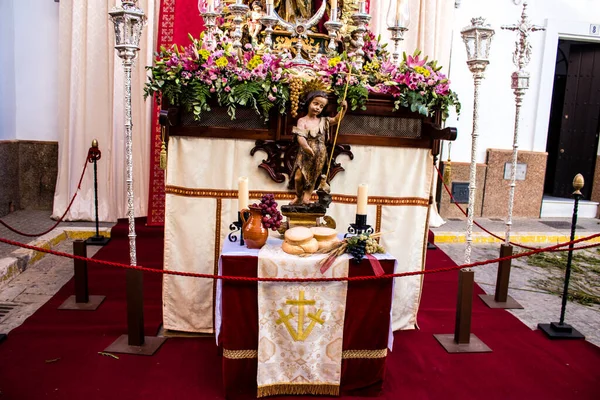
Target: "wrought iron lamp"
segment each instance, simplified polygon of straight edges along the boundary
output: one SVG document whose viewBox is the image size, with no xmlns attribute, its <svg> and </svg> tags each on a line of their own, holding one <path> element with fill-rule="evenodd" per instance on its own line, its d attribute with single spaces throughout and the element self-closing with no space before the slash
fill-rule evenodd
<svg viewBox="0 0 600 400">
<path fill-rule="evenodd" d="M 394 1 L 392 0 L 389 5 L 387 17 L 387 23 L 388 29 L 391 33 L 391 38 L 394 42 L 393 60 L 397 63 L 399 59 L 399 44 L 404 38 L 404 34 L 408 29 L 410 22 L 410 17 L 409 0 L 398 0 Z"/>
<path fill-rule="evenodd" d="M 129 236 L 130 265 L 137 266 L 136 249 L 136 240 L 134 210 L 132 136 L 131 76 L 132 67 L 138 51 L 142 30 L 146 22 L 145 14 L 136 4 L 137 0 L 122 0 L 122 7 L 116 7 L 108 13 L 114 24 L 115 34 L 115 48 L 123 63 L 125 78 L 125 136 L 126 158 L 127 207 L 129 227 Z M 160 346 L 164 342 L 164 338 L 144 337 L 143 296 L 143 272 L 134 270 L 127 270 L 126 276 L 127 296 L 128 335 L 123 335 L 105 350 L 113 352 L 140 354 L 153 354 Z"/>
<path fill-rule="evenodd" d="M 461 33 L 467 52 L 467 64 L 474 77 L 474 97 L 473 112 L 472 145 L 470 170 L 468 210 L 465 257 L 465 264 L 471 264 L 471 247 L 476 185 L 476 158 L 478 131 L 478 121 L 479 87 L 484 76 L 485 69 L 489 63 L 489 50 L 494 31 L 490 26 L 486 24 L 484 19 L 480 17 L 471 19 L 471 25 L 463 29 Z M 459 284 L 455 330 L 454 335 L 450 334 L 433 335 L 449 353 L 480 352 L 491 352 L 490 348 L 474 335 L 470 333 L 472 302 L 474 279 L 474 272 L 471 268 L 461 269 L 459 275 Z"/>
</svg>

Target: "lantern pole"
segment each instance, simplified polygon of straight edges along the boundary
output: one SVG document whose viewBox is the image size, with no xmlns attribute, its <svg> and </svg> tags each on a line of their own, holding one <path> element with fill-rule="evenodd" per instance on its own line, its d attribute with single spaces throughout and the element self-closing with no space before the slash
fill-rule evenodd
<svg viewBox="0 0 600 400">
<path fill-rule="evenodd" d="M 517 69 L 511 76 L 511 84 L 515 97 L 515 111 L 513 145 L 509 190 L 508 209 L 505 234 L 505 243 L 500 246 L 500 258 L 505 258 L 513 255 L 513 247 L 510 241 L 513 220 L 514 200 L 516 184 L 516 174 L 518 155 L 518 143 L 521 109 L 524 96 L 529 86 L 530 75 L 525 69 L 531 59 L 531 45 L 529 41 L 529 33 L 544 30 L 545 28 L 531 24 L 526 13 L 528 3 L 525 1 L 520 19 L 516 25 L 502 26 L 503 30 L 518 31 L 518 38 L 516 42 L 516 48 L 513 54 L 513 61 Z M 495 295 L 479 295 L 483 302 L 491 308 L 514 309 L 523 309 L 522 305 L 512 298 L 508 293 L 511 265 L 511 258 L 499 263 L 498 268 Z"/>
<path fill-rule="evenodd" d="M 474 94 L 472 132 L 472 142 L 469 187 L 469 196 L 466 234 L 467 242 L 465 250 L 464 264 L 471 264 L 472 233 L 476 192 L 476 165 L 477 145 L 479 126 L 479 90 L 486 68 L 489 63 L 489 51 L 494 31 L 482 17 L 471 19 L 471 25 L 463 29 L 461 33 L 467 52 L 467 65 L 474 77 Z M 448 353 L 454 353 L 491 352 L 491 349 L 476 336 L 470 333 L 474 279 L 474 271 L 470 268 L 466 268 L 459 271 L 459 288 L 458 292 L 455 331 L 454 335 L 450 334 L 439 334 L 433 335 Z"/>
<path fill-rule="evenodd" d="M 115 48 L 123 63 L 125 90 L 124 98 L 125 110 L 125 141 L 126 161 L 127 211 L 129 226 L 129 249 L 130 265 L 137 266 L 134 208 L 132 130 L 131 79 L 132 68 L 138 51 L 141 34 L 146 18 L 143 11 L 136 6 L 137 1 L 123 0 L 121 7 L 116 7 L 108 13 L 114 24 L 115 32 Z M 167 339 L 163 337 L 148 337 L 144 335 L 143 284 L 143 271 L 128 269 L 126 273 L 127 310 L 128 334 L 120 337 L 107 348 L 105 352 L 112 352 L 145 355 L 152 355 L 162 344 Z"/>
</svg>

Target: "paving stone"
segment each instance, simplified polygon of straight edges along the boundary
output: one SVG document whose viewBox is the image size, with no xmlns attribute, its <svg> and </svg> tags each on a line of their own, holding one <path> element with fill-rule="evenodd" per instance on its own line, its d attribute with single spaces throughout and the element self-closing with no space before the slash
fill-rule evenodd
<svg viewBox="0 0 600 400">
<path fill-rule="evenodd" d="M 7 285 L 3 287 L 0 291 L 0 302 L 12 302 L 18 296 L 24 292 L 27 286 L 23 285 L 14 285 L 10 284 L 12 285 Z"/>
<path fill-rule="evenodd" d="M 24 292 L 18 296 L 13 300 L 16 302 L 25 303 L 29 303 L 34 304 L 41 303 L 40 306 L 44 304 L 53 296 L 51 295 L 32 294 Z"/>
</svg>

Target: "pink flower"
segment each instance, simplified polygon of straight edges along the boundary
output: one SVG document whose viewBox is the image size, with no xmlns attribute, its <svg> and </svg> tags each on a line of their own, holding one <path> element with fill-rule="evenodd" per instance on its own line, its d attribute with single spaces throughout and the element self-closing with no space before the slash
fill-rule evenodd
<svg viewBox="0 0 600 400">
<path fill-rule="evenodd" d="M 231 91 L 231 87 L 229 86 L 227 86 L 224 88 L 225 92 L 230 92 Z"/>
<path fill-rule="evenodd" d="M 267 97 L 270 102 L 274 102 L 276 99 L 275 97 L 269 94 Z"/>
<path fill-rule="evenodd" d="M 407 58 L 406 65 L 410 68 L 414 68 L 418 66 L 422 67 L 423 66 L 425 65 L 426 61 L 426 59 L 421 60 L 418 53 L 414 57 L 410 55 L 409 54 Z"/>
<path fill-rule="evenodd" d="M 213 87 L 212 87 L 208 90 L 212 93 L 216 92 L 215 91 L 215 88 Z"/>
<path fill-rule="evenodd" d="M 277 88 L 278 87 L 274 86 L 273 85 L 272 90 L 274 93 L 277 93 Z"/>
</svg>

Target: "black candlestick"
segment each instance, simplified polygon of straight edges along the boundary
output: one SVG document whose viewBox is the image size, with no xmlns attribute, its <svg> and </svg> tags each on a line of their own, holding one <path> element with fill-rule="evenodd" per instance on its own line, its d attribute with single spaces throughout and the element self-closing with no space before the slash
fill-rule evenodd
<svg viewBox="0 0 600 400">
<path fill-rule="evenodd" d="M 356 214 L 355 223 L 351 224 L 348 229 L 348 233 L 344 236 L 353 235 L 359 235 L 365 233 L 369 235 L 374 233 L 373 228 L 367 224 L 367 214 Z"/>
<path fill-rule="evenodd" d="M 101 152 L 98 147 L 98 143 L 95 138 L 92 142 L 92 146 L 88 152 L 88 162 L 93 163 L 94 171 L 94 187 L 95 209 L 95 235 L 88 238 L 85 242 L 89 245 L 105 246 L 110 240 L 110 238 L 102 236 L 99 233 L 98 201 L 97 169 L 97 162 L 101 157 Z"/>
<path fill-rule="evenodd" d="M 238 220 L 230 224 L 230 230 L 232 231 L 228 236 L 229 241 L 232 242 L 237 242 L 238 238 L 236 234 L 239 230 L 240 244 L 241 246 L 245 245 L 243 236 L 242 227 L 243 223 L 242 222 L 241 216 L 241 212 L 238 211 Z"/>
</svg>

